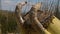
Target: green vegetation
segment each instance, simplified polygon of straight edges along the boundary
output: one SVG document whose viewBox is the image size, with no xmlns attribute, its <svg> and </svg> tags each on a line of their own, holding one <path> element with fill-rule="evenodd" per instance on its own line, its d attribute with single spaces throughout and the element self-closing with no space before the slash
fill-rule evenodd
<svg viewBox="0 0 60 34">
<path fill-rule="evenodd" d="M 1 27 L 2 33 L 6 33 L 6 31 L 11 32 L 15 32 L 17 27 L 16 20 L 15 19 L 14 12 L 4 11 L 0 10 L 0 23 L 2 26 Z"/>
</svg>

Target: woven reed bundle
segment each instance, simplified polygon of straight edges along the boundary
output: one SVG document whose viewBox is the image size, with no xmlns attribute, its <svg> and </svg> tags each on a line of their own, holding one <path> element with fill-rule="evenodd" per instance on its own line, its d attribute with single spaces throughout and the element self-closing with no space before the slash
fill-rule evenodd
<svg viewBox="0 0 60 34">
<path fill-rule="evenodd" d="M 52 24 L 53 14 L 52 12 L 44 11 L 46 12 L 39 10 L 37 12 L 38 16 L 37 14 L 38 19 L 42 25 L 43 25 L 46 29 L 51 22 Z M 29 13 L 31 12 L 27 12 L 26 15 L 23 16 L 24 19 L 27 20 L 29 19 Z"/>
</svg>

